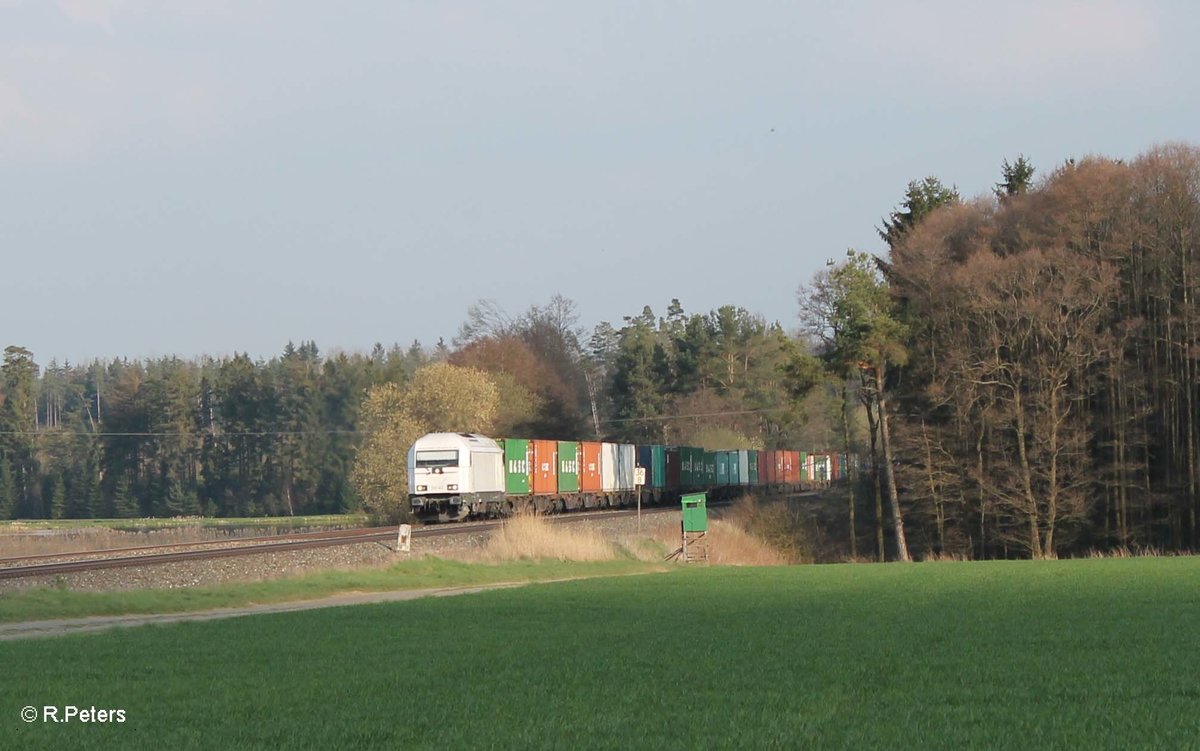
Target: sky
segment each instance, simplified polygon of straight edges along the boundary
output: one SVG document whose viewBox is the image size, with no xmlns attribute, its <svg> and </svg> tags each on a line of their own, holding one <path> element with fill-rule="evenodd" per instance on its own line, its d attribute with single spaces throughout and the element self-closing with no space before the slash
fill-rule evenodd
<svg viewBox="0 0 1200 751">
<path fill-rule="evenodd" d="M 471 303 L 488 298 L 515 315 L 560 293 L 575 302 L 583 328 L 653 309 L 660 316 L 675 297 L 689 314 L 737 304 L 791 329 L 797 326 L 797 288 L 849 247 L 883 253 L 876 228 L 898 204 L 909 181 L 934 174 L 968 197 L 990 192 L 1004 162 L 1025 154 L 1043 175 L 1067 158 L 1095 154 L 1129 159 L 1161 142 L 1194 140 L 1200 123 L 1200 6 L 1186 2 L 1019 0 L 1008 2 L 624 2 L 400 0 L 343 3 L 291 0 L 0 0 L 0 345 L 24 345 L 38 362 L 247 353 L 269 359 L 291 341 L 314 340 L 324 353 L 453 338 Z"/>
</svg>

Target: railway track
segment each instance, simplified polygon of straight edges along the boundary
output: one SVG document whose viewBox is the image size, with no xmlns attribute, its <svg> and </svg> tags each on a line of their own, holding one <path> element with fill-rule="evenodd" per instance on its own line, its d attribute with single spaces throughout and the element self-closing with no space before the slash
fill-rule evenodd
<svg viewBox="0 0 1200 751">
<path fill-rule="evenodd" d="M 59 575 L 84 571 L 137 567 L 178 562 L 214 559 L 374 542 L 383 543 L 397 539 L 398 527 L 385 527 L 256 537 L 230 541 L 156 545 L 83 552 L 0 558 L 0 580 Z M 501 525 L 502 521 L 479 521 L 414 528 L 412 533 L 414 538 L 421 538 L 469 534 L 493 530 Z M 578 513 L 547 517 L 554 523 L 566 523 L 607 518 L 637 513 L 630 509 Z M 675 507 L 654 507 L 641 511 L 646 515 L 675 511 Z M 162 552 L 149 552 L 165 548 L 175 549 Z M 102 556 L 81 559 L 80 556 Z"/>
</svg>

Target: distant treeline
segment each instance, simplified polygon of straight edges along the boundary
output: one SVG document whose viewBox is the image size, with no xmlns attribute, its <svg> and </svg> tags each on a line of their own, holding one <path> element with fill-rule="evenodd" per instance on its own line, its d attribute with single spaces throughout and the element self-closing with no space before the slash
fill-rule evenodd
<svg viewBox="0 0 1200 751">
<path fill-rule="evenodd" d="M 357 507 L 347 477 L 357 442 L 357 414 L 364 391 L 374 383 L 402 379 L 429 359 L 420 347 L 322 358 L 313 343 L 305 343 L 263 363 L 242 355 L 219 359 L 116 360 L 79 365 L 50 364 L 39 370 L 30 352 L 17 346 L 5 349 L 0 429 L 0 516 L 30 518 L 134 517 L 203 514 L 228 516 L 343 512 Z"/>
<path fill-rule="evenodd" d="M 0 371 L 0 518 L 95 518 L 192 515 L 238 516 L 335 513 L 362 509 L 352 474 L 362 440 L 360 410 L 371 388 L 392 383 L 403 388 L 421 368 L 438 361 L 485 372 L 500 394 L 495 417 L 471 428 L 494 435 L 525 435 L 553 438 L 647 439 L 747 446 L 790 443 L 788 430 L 802 424 L 785 369 L 797 357 L 815 364 L 783 330 L 731 305 L 705 315 L 685 316 L 676 301 L 668 317 L 657 321 L 647 309 L 618 329 L 603 323 L 584 346 L 572 302 L 559 297 L 512 318 L 487 300 L 471 307 L 454 345 L 377 347 L 371 352 L 322 356 L 314 342 L 287 346 L 281 355 L 262 362 L 243 355 L 221 358 L 96 361 L 85 365 L 36 364 L 34 353 L 18 346 L 7 347 Z M 404 464 L 402 447 L 390 461 Z"/>
</svg>

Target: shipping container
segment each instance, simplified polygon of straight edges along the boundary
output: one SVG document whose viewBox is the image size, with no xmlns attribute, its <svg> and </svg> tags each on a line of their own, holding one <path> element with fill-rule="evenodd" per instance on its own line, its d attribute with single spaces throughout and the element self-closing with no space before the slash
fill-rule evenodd
<svg viewBox="0 0 1200 751">
<path fill-rule="evenodd" d="M 529 442 L 532 449 L 531 484 L 533 495 L 554 495 L 558 492 L 557 475 L 557 441 L 534 439 Z"/>
<path fill-rule="evenodd" d="M 602 488 L 601 465 L 601 450 L 602 444 L 598 442 L 580 442 L 579 447 L 579 479 L 581 492 L 592 493 L 600 492 Z"/>
<path fill-rule="evenodd" d="M 765 485 L 770 485 L 771 483 L 769 472 L 769 464 L 771 452 L 767 451 L 759 451 L 757 454 L 757 478 L 758 484 Z"/>
<path fill-rule="evenodd" d="M 666 482 L 666 488 L 669 490 L 678 490 L 681 486 L 681 452 L 679 447 L 666 447 L 665 452 Z"/>
<path fill-rule="evenodd" d="M 681 475 L 680 480 L 682 488 L 694 488 L 703 485 L 703 450 L 698 448 L 684 446 L 679 448 L 681 461 Z"/>
<path fill-rule="evenodd" d="M 727 451 L 728 459 L 729 485 L 737 485 L 741 484 L 740 473 L 740 466 L 738 453 L 735 449 L 734 451 Z"/>
<path fill-rule="evenodd" d="M 759 452 L 756 450 L 748 450 L 748 485 L 759 485 L 759 461 L 758 456 Z"/>
<path fill-rule="evenodd" d="M 604 492 L 612 492 L 631 491 L 635 488 L 634 479 L 634 471 L 636 464 L 636 449 L 634 445 L 626 444 L 601 443 L 601 487 Z"/>
<path fill-rule="evenodd" d="M 716 459 L 715 452 L 704 452 L 704 484 L 709 487 L 716 485 Z"/>
<path fill-rule="evenodd" d="M 579 443 L 567 441 L 559 441 L 557 448 L 558 470 L 557 474 L 558 488 L 558 493 L 574 493 L 580 491 L 579 472 Z"/>
<path fill-rule="evenodd" d="M 666 447 L 661 445 L 652 445 L 652 464 L 653 482 L 651 487 L 657 490 L 665 489 L 666 485 Z"/>
<path fill-rule="evenodd" d="M 645 477 L 643 486 L 649 488 L 653 488 L 653 447 L 649 445 L 638 445 L 636 448 L 636 454 L 637 468 L 644 470 Z"/>
<path fill-rule="evenodd" d="M 510 495 L 527 495 L 531 492 L 530 473 L 532 461 L 532 449 L 528 440 L 524 439 L 505 438 L 498 441 L 504 451 L 505 471 L 505 494 Z"/>
<path fill-rule="evenodd" d="M 632 444 L 618 444 L 617 465 L 618 489 L 624 491 L 633 491 L 636 487 L 635 480 L 636 458 L 636 446 Z"/>
<path fill-rule="evenodd" d="M 784 484 L 793 485 L 799 484 L 800 480 L 799 457 L 799 452 L 791 451 L 784 451 Z"/>
<path fill-rule="evenodd" d="M 806 452 L 799 452 L 799 456 L 800 478 L 802 482 L 812 482 L 814 478 L 813 469 L 813 462 L 812 455 Z"/>
<path fill-rule="evenodd" d="M 783 450 L 777 450 L 773 452 L 773 463 L 772 476 L 774 483 L 782 485 L 787 483 L 785 472 L 785 458 L 786 452 Z"/>
<path fill-rule="evenodd" d="M 666 487 L 666 447 L 659 445 L 642 445 L 637 447 L 637 467 L 645 469 L 645 481 L 644 488 L 649 489 L 662 489 Z"/>
<path fill-rule="evenodd" d="M 707 485 L 706 466 L 706 453 L 703 448 L 693 447 L 693 479 L 694 487 L 704 487 Z"/>
<path fill-rule="evenodd" d="M 715 453 L 716 469 L 716 485 L 721 486 L 725 486 L 729 484 L 729 451 L 719 451 Z"/>
<path fill-rule="evenodd" d="M 738 478 L 739 484 L 744 485 L 749 484 L 749 452 L 746 450 L 737 450 L 738 474 Z"/>
</svg>

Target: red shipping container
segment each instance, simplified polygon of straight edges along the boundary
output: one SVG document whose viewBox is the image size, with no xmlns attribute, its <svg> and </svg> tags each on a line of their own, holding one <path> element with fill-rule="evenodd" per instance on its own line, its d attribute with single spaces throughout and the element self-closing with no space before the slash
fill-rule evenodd
<svg viewBox="0 0 1200 751">
<path fill-rule="evenodd" d="M 681 453 L 679 447 L 668 447 L 666 451 L 666 488 L 674 490 L 680 488 L 681 480 Z"/>
<path fill-rule="evenodd" d="M 787 479 L 785 471 L 786 452 L 782 450 L 778 450 L 773 453 L 774 466 L 773 473 L 774 483 L 783 485 L 787 483 Z"/>
<path fill-rule="evenodd" d="M 763 485 L 769 483 L 767 467 L 768 467 L 768 452 L 764 451 L 758 451 L 756 455 L 757 461 L 757 478 L 758 484 Z"/>
<path fill-rule="evenodd" d="M 831 452 L 829 455 L 830 457 L 830 479 L 835 481 L 840 478 L 839 471 L 839 455 Z"/>
<path fill-rule="evenodd" d="M 784 451 L 784 483 L 791 485 L 799 484 L 799 451 Z"/>
<path fill-rule="evenodd" d="M 602 487 L 601 480 L 601 442 L 580 442 L 579 447 L 579 475 L 580 491 L 585 492 L 600 492 Z"/>
<path fill-rule="evenodd" d="M 530 440 L 532 451 L 531 482 L 533 495 L 552 495 L 557 493 L 557 441 L 547 440 Z"/>
</svg>

